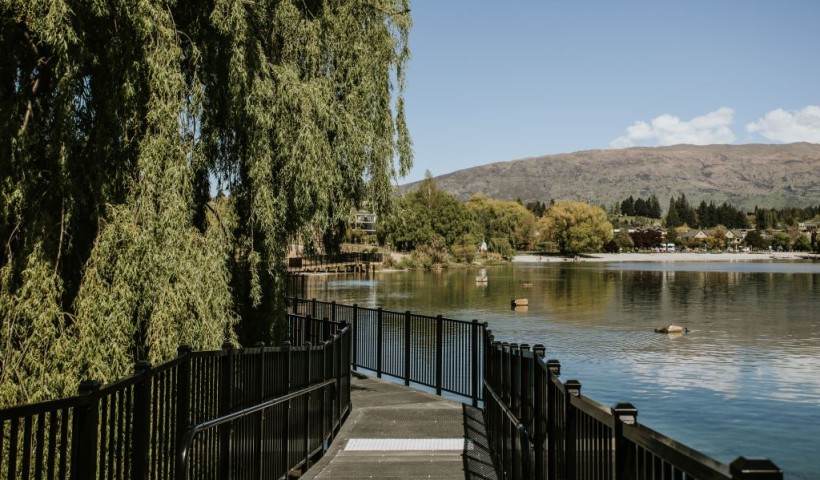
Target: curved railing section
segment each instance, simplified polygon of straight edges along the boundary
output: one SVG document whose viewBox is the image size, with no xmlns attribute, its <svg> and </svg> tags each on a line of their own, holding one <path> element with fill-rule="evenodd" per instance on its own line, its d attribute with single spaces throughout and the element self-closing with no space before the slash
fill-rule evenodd
<svg viewBox="0 0 820 480">
<path fill-rule="evenodd" d="M 103 387 L 96 381 L 82 382 L 77 396 L 0 410 L 0 479 L 145 479 L 255 478 L 278 479 L 302 473 L 324 452 L 350 412 L 350 360 L 351 328 L 344 323 L 326 324 L 318 332 L 302 331 L 302 317 L 289 316 L 297 345 L 235 349 L 230 343 L 215 351 L 191 351 L 190 347 L 180 347 L 178 357 L 156 367 L 147 362 L 137 362 L 133 376 Z M 195 434 L 185 456 L 194 460 L 182 470 L 177 458 L 192 429 L 218 420 L 218 425 Z"/>
</svg>

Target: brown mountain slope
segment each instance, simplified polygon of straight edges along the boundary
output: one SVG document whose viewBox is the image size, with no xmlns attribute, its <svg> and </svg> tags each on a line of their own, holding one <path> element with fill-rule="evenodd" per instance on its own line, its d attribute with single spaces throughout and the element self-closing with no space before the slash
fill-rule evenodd
<svg viewBox="0 0 820 480">
<path fill-rule="evenodd" d="M 490 164 L 458 171 L 434 178 L 440 188 L 462 199 L 478 194 L 503 199 L 520 199 L 524 201 L 579 200 L 608 206 L 629 196 L 644 197 L 656 194 L 665 210 L 671 196 L 685 194 L 694 207 L 702 200 L 728 203 L 750 210 L 756 205 L 763 207 L 807 206 L 820 204 L 820 144 L 797 143 L 785 145 L 713 145 L 705 146 L 679 145 L 667 147 L 597 150 L 545 156 Z M 412 189 L 417 183 L 405 185 L 404 189 Z"/>
</svg>

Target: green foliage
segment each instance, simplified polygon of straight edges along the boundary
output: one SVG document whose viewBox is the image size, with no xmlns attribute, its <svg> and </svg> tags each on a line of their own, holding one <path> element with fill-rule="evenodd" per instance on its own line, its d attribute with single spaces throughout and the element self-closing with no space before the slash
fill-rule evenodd
<svg viewBox="0 0 820 480">
<path fill-rule="evenodd" d="M 747 232 L 744 241 L 746 245 L 754 250 L 765 250 L 768 246 L 767 242 L 759 230 L 754 230 Z"/>
<path fill-rule="evenodd" d="M 13 294 L 0 294 L 0 317 L 3 321 L 0 335 L 0 405 L 12 405 L 30 401 L 37 401 L 76 393 L 77 377 L 76 364 L 71 362 L 72 344 L 72 335 L 69 318 L 60 307 L 60 297 L 62 293 L 61 279 L 55 273 L 52 265 L 44 261 L 40 245 L 35 245 L 34 250 L 27 259 L 24 270 L 20 273 L 20 288 L 15 289 Z M 12 278 L 12 268 L 7 265 L 0 268 L 0 286 L 3 292 L 8 292 Z"/>
<path fill-rule="evenodd" d="M 539 222 L 539 228 L 544 234 L 545 240 L 554 243 L 562 254 L 573 254 L 589 252 L 600 252 L 605 243 L 612 239 L 612 225 L 608 222 L 606 213 L 601 208 L 581 202 L 566 201 L 557 203 L 550 208 Z"/>
<path fill-rule="evenodd" d="M 304 243 L 317 250 L 334 239 L 325 235 L 366 199 L 378 213 L 390 205 L 391 180 L 410 168 L 411 148 L 404 116 L 404 67 L 409 56 L 407 37 L 411 22 L 407 0 L 303 1 L 285 0 L 191 2 L 0 1 L 0 89 L 0 273 L 0 314 L 3 319 L 0 405 L 43 398 L 69 392 L 81 374 L 105 381 L 130 372 L 135 359 L 161 361 L 175 354 L 179 342 L 214 349 L 224 340 L 278 342 L 281 331 L 284 259 L 289 239 L 300 233 Z M 229 192 L 229 198 L 210 201 L 213 188 Z"/>
<path fill-rule="evenodd" d="M 701 228 L 709 228 L 721 225 L 731 229 L 740 228 L 744 229 L 749 227 L 749 223 L 745 213 L 741 210 L 734 207 L 725 202 L 717 207 L 713 201 L 708 204 L 703 200 L 696 210 L 699 226 Z"/>
<path fill-rule="evenodd" d="M 808 252 L 812 250 L 811 240 L 807 235 L 800 234 L 797 239 L 793 243 L 793 248 L 795 251 Z"/>
<path fill-rule="evenodd" d="M 777 228 L 784 228 L 788 226 L 796 226 L 799 222 L 807 220 L 820 218 L 820 205 L 801 208 L 795 208 L 771 209 L 755 207 L 754 213 L 755 219 L 755 227 L 760 230 L 765 230 Z"/>
<path fill-rule="evenodd" d="M 447 250 L 457 245 L 471 244 L 475 250 L 480 242 L 475 216 L 464 204 L 451 195 L 438 189 L 429 171 L 426 178 L 417 190 L 409 193 L 399 199 L 394 210 L 382 218 L 377 226 L 377 233 L 382 243 L 390 243 L 400 250 L 408 251 L 430 246 Z"/>
<path fill-rule="evenodd" d="M 674 197 L 670 198 L 670 203 L 668 213 L 667 211 L 666 224 L 667 228 L 674 228 L 682 225 L 695 226 L 698 224 L 696 211 L 690 205 L 686 198 L 685 194 L 681 194 L 679 198 L 675 199 Z"/>
<path fill-rule="evenodd" d="M 791 238 L 787 233 L 783 232 L 775 232 L 771 238 L 771 245 L 774 250 L 781 251 L 787 251 L 791 250 Z"/>
<path fill-rule="evenodd" d="M 517 249 L 529 249 L 533 242 L 535 227 L 535 217 L 532 212 L 518 202 L 507 201 L 492 199 L 482 195 L 476 195 L 467 202 L 467 208 L 475 214 L 481 234 L 487 241 L 489 251 L 499 253 L 505 257 L 512 257 Z"/>
<path fill-rule="evenodd" d="M 620 229 L 614 236 L 614 240 L 619 250 L 623 252 L 627 252 L 632 251 L 635 245 L 633 240 L 626 229 Z"/>
</svg>

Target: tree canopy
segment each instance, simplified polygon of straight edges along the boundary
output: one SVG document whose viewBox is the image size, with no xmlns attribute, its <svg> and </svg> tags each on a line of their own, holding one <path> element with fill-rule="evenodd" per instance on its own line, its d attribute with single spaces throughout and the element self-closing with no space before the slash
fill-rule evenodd
<svg viewBox="0 0 820 480">
<path fill-rule="evenodd" d="M 562 254 L 572 254 L 601 251 L 604 244 L 612 239 L 612 225 L 607 219 L 607 214 L 603 209 L 583 202 L 571 201 L 558 202 L 549 208 L 543 217 L 539 221 L 538 228 L 546 241 L 553 243 Z"/>
<path fill-rule="evenodd" d="M 534 233 L 535 219 L 534 214 L 519 202 L 492 199 L 482 195 L 474 195 L 467 203 L 467 208 L 476 214 L 481 236 L 486 240 L 489 250 L 500 254 L 506 257 L 512 257 L 517 249 L 525 249 L 530 247 Z"/>
<path fill-rule="evenodd" d="M 475 215 L 459 200 L 438 188 L 431 174 L 428 172 L 418 189 L 403 196 L 396 202 L 396 208 L 379 222 L 377 229 L 382 243 L 390 243 L 400 250 L 413 250 L 419 247 L 433 247 L 443 249 L 451 249 L 458 245 L 469 245 L 476 250 L 480 241 Z"/>
<path fill-rule="evenodd" d="M 0 0 L 0 173 L 0 318 L 0 405 L 72 393 L 81 375 L 105 381 L 130 373 L 134 360 L 161 361 L 173 355 L 179 342 L 215 349 L 225 339 L 274 342 L 281 327 L 284 260 L 289 240 L 299 233 L 305 244 L 320 247 L 324 230 L 366 200 L 379 212 L 390 203 L 391 181 L 411 166 L 411 145 L 404 117 L 404 71 L 409 55 L 407 37 L 411 22 L 407 0 L 299 1 L 294 0 L 142 2 Z M 227 194 L 212 200 L 214 190 Z"/>
</svg>

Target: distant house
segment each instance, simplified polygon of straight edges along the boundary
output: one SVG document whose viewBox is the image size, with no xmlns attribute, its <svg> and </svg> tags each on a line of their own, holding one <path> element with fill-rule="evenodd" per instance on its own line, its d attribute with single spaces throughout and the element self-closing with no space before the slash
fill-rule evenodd
<svg viewBox="0 0 820 480">
<path fill-rule="evenodd" d="M 745 238 L 745 232 L 739 229 L 732 229 L 726 231 L 725 236 L 726 241 L 727 239 L 727 246 L 737 246 L 741 244 Z"/>
<path fill-rule="evenodd" d="M 678 239 L 684 241 L 689 242 L 693 240 L 703 240 L 709 237 L 709 236 L 706 232 L 702 230 L 697 230 L 691 229 L 686 232 L 682 233 L 678 235 Z"/>
<path fill-rule="evenodd" d="M 361 230 L 367 233 L 375 233 L 375 224 L 377 219 L 377 215 L 368 211 L 362 210 L 358 210 L 354 215 L 353 227 L 356 229 Z"/>
</svg>

